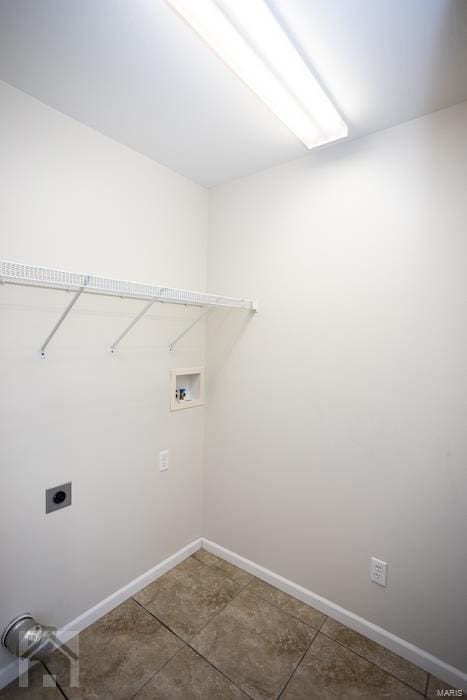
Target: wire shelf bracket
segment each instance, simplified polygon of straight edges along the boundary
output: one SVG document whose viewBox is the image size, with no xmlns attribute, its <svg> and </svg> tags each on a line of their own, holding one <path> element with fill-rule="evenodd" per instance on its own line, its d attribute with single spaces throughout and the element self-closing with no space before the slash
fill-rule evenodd
<svg viewBox="0 0 467 700">
<path fill-rule="evenodd" d="M 186 328 L 170 343 L 169 347 L 169 351 L 172 352 L 179 341 L 199 322 L 204 318 L 206 318 L 213 309 L 214 307 L 210 306 L 205 308 L 199 316 Z"/>
<path fill-rule="evenodd" d="M 114 342 L 110 347 L 110 351 L 114 354 L 116 351 L 117 347 L 121 341 L 137 323 L 145 314 L 152 306 L 156 301 L 156 299 L 153 299 L 148 302 L 132 321 Z"/>
<path fill-rule="evenodd" d="M 46 356 L 46 349 L 52 339 L 58 330 L 85 289 L 85 284 L 77 291 L 76 291 L 71 300 L 50 332 L 42 345 L 40 349 L 40 355 L 43 360 Z"/>
<path fill-rule="evenodd" d="M 178 342 L 191 328 L 208 315 L 215 308 L 245 309 L 254 312 L 258 311 L 257 301 L 240 298 L 210 294 L 201 292 L 108 278 L 7 261 L 0 261 L 0 282 L 27 286 L 74 291 L 74 296 L 47 337 L 40 349 L 41 357 L 45 357 L 47 347 L 73 307 L 83 293 L 87 293 L 145 300 L 148 302 L 123 332 L 110 347 L 113 353 L 121 341 L 151 307 L 155 302 L 170 303 L 203 308 L 202 313 L 181 333 L 170 344 L 169 349 L 173 351 Z"/>
</svg>

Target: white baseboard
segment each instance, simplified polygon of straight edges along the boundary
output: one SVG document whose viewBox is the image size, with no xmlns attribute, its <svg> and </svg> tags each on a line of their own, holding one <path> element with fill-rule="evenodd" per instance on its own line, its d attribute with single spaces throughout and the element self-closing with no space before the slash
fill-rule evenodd
<svg viewBox="0 0 467 700">
<path fill-rule="evenodd" d="M 11 663 L 1 669 L 0 670 L 0 690 L 16 679 L 20 675 L 33 665 L 29 663 L 18 659 L 14 659 Z M 20 663 L 24 664 L 20 668 Z"/>
<path fill-rule="evenodd" d="M 456 688 L 467 692 L 467 674 L 388 631 L 297 584 L 207 539 L 202 538 L 202 545 L 204 549 L 224 559 L 309 605 L 317 609 L 402 657 L 422 668 L 429 673 Z"/>
<path fill-rule="evenodd" d="M 199 549 L 202 544 L 202 539 L 198 538 L 149 570 L 124 586 L 82 614 L 59 629 L 56 637 L 64 644 L 78 633 L 82 631 L 146 586 L 153 582 Z M 26 670 L 25 661 L 19 671 L 19 659 L 13 659 L 11 663 L 0 670 L 0 689 L 4 687 L 16 679 L 18 675 Z"/>
<path fill-rule="evenodd" d="M 467 674 L 455 668 L 403 639 L 297 584 L 219 545 L 204 538 L 199 538 L 181 549 L 145 573 L 130 582 L 61 628 L 56 635 L 64 643 L 132 596 L 137 592 L 154 581 L 203 546 L 207 550 L 240 567 L 257 577 L 310 605 L 385 647 L 454 687 L 467 691 Z M 18 659 L 13 659 L 11 663 L 0 670 L 0 690 L 18 677 Z"/>
<path fill-rule="evenodd" d="M 151 569 L 127 584 L 58 630 L 57 637 L 62 643 L 66 643 L 70 639 L 142 589 L 160 577 L 202 547 L 202 539 L 198 538 L 155 566 Z"/>
</svg>

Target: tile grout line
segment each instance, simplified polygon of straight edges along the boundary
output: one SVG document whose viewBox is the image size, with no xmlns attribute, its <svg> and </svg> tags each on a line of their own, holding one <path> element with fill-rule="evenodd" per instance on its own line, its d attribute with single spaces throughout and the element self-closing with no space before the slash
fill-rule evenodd
<svg viewBox="0 0 467 700">
<path fill-rule="evenodd" d="M 281 698 L 286 688 L 289 683 L 302 662 L 305 656 L 308 652 L 318 635 L 317 630 L 315 634 L 304 652 L 288 678 L 285 684 L 282 688 L 277 697 L 277 700 Z"/>
<path fill-rule="evenodd" d="M 334 642 L 344 649 L 353 653 L 388 676 L 395 679 L 397 681 L 422 697 L 427 697 L 426 694 L 419 691 L 381 667 L 347 646 L 323 632 L 317 632 L 310 644 L 298 663 L 277 699 L 281 698 L 287 686 L 303 660 L 305 656 L 317 638 L 319 633 L 322 634 L 331 641 Z"/>
<path fill-rule="evenodd" d="M 204 659 L 214 668 L 230 681 L 250 698 L 252 697 L 243 689 L 239 686 L 230 678 L 193 647 L 190 643 L 194 637 L 201 633 L 204 628 L 214 620 L 214 618 L 229 606 L 232 602 L 235 599 L 257 579 L 253 575 L 253 578 L 239 590 L 235 596 L 220 610 L 212 616 L 206 624 L 191 637 L 188 643 L 190 647 Z M 295 672 L 317 635 L 319 630 L 313 628 L 289 613 L 285 613 L 282 609 L 253 592 L 252 595 L 267 603 L 296 620 L 310 629 L 315 633 L 307 648 L 295 667 L 280 694 L 283 692 L 291 677 Z M 211 568 L 216 568 L 202 562 L 200 562 Z M 326 616 L 321 625 L 322 626 L 327 618 Z"/>
<path fill-rule="evenodd" d="M 418 665 L 412 664 L 415 668 L 419 669 L 427 674 L 427 678 L 425 684 L 425 688 L 424 692 L 418 690 L 392 673 L 388 671 L 375 662 L 374 662 L 353 649 L 338 641 L 322 631 L 322 627 L 323 627 L 326 621 L 330 616 L 325 616 L 325 618 L 322 622 L 318 629 L 305 622 L 299 618 L 285 610 L 278 605 L 265 598 L 256 592 L 254 591 L 249 591 L 254 595 L 264 601 L 270 604 L 277 609 L 293 618 L 293 619 L 297 620 L 311 629 L 317 633 L 319 632 L 325 636 L 332 641 L 336 642 L 342 647 L 350 651 L 369 663 L 379 669 L 383 672 L 392 677 L 399 682 L 403 684 L 407 687 L 425 697 L 427 696 L 428 684 L 430 674 L 422 669 Z M 253 579 L 246 584 L 234 597 L 233 600 L 244 590 L 251 584 L 256 580 L 261 580 L 253 576 Z M 310 648 L 313 642 L 316 638 L 317 634 L 316 634 L 313 639 L 308 648 Z M 269 585 L 276 590 L 281 590 L 270 584 Z M 292 596 L 289 597 L 294 600 L 300 601 Z M 200 562 L 207 566 L 211 566 L 204 562 Z M 303 658 L 302 658 L 292 674 L 293 674 Z M 227 603 L 222 610 L 226 608 L 229 603 Z M 366 639 L 369 639 L 365 635 L 361 635 Z M 236 567 L 243 571 L 245 571 L 240 567 Z M 219 613 L 216 613 L 210 621 Z M 194 555 L 190 555 L 195 559 Z M 218 558 L 226 561 L 220 557 Z M 282 693 L 285 688 L 280 692 Z M 197 561 L 201 561 L 198 558 Z M 308 605 L 305 602 L 304 605 Z M 312 607 L 311 605 L 306 607 Z M 215 568 L 214 566 L 210 568 Z M 284 595 L 289 595 L 288 593 Z M 333 617 L 329 619 L 334 619 Z M 406 663 L 411 663 L 410 661 Z M 394 655 L 398 656 L 397 654 Z M 229 563 L 231 562 L 226 562 Z M 244 572 L 247 573 L 249 572 Z M 231 602 L 233 601 L 228 601 Z M 205 623 L 208 624 L 210 623 Z M 395 652 L 390 652 L 393 653 Z M 401 658 L 403 657 L 398 657 Z"/>
<path fill-rule="evenodd" d="M 319 632 L 328 618 L 328 616 L 323 613 L 324 619 L 319 626 L 320 627 L 315 627 L 296 616 L 285 610 L 281 607 L 275 603 L 267 599 L 256 592 L 252 591 L 251 593 L 259 598 L 264 601 L 268 603 L 277 609 L 305 625 L 309 628 L 316 632 Z M 297 600 L 298 602 L 302 602 L 292 596 L 290 596 L 293 600 Z M 248 585 L 254 582 L 250 581 Z M 307 605 L 304 602 L 303 605 Z M 312 607 L 311 605 L 306 607 Z M 256 580 L 261 580 L 260 578 Z M 289 595 L 288 593 L 284 595 Z M 275 589 L 280 590 L 281 589 Z"/>
<path fill-rule="evenodd" d="M 133 598 L 134 601 L 153 617 L 157 620 L 169 631 L 173 634 L 189 648 L 202 658 L 213 668 L 242 692 L 249 698 L 251 697 L 244 689 L 237 685 L 237 683 L 227 676 L 222 670 L 218 668 L 210 661 L 191 645 L 191 641 L 209 624 L 244 590 L 255 580 L 254 576 L 250 581 L 240 588 L 230 601 L 229 601 L 208 620 L 200 629 L 191 636 L 189 640 L 182 639 L 179 635 L 153 613 L 149 610 L 140 602 Z M 197 562 L 222 575 L 221 571 L 216 569 L 216 567 L 211 566 L 191 555 Z M 227 575 L 223 575 L 223 579 L 227 578 L 234 583 L 236 580 L 230 579 Z M 158 672 L 151 677 L 154 678 Z M 245 570 L 238 568 L 242 571 Z M 174 658 L 172 656 L 170 660 Z"/>
<path fill-rule="evenodd" d="M 211 617 L 205 625 L 193 635 L 187 643 L 191 649 L 209 663 L 213 668 L 219 672 L 249 697 L 251 697 L 244 689 L 239 686 L 231 679 L 190 644 L 193 638 L 202 632 L 208 624 L 232 603 L 232 601 L 236 598 L 257 579 L 253 576 L 251 580 L 246 583 L 225 606 Z M 313 631 L 314 635 L 292 672 L 279 694 L 277 698 L 281 695 L 309 649 L 311 645 L 318 635 L 319 629 L 314 628 L 304 622 L 298 618 L 283 610 L 283 609 L 260 596 L 253 591 L 252 595 L 269 604 L 288 616 L 304 625 Z M 195 559 L 209 568 L 215 569 L 217 568 L 197 559 L 194 555 L 190 555 Z M 319 628 L 321 628 L 328 617 L 326 615 Z M 238 568 L 245 573 L 249 573 L 239 567 Z M 225 578 L 229 578 L 226 574 Z M 235 581 L 233 578 L 229 580 Z"/>
<path fill-rule="evenodd" d="M 315 634 L 307 649 L 304 653 L 282 690 L 278 698 L 282 695 L 292 676 L 295 672 L 302 661 L 305 655 L 317 637 L 319 633 L 337 644 L 341 647 L 355 654 L 360 658 L 396 680 L 420 695 L 426 698 L 426 692 L 422 693 L 405 682 L 393 674 L 387 671 L 374 662 L 335 639 L 320 630 L 329 616 L 324 620 L 319 630 L 313 628 L 297 618 L 288 613 L 284 613 L 304 624 L 308 628 L 314 631 Z M 253 582 L 249 581 L 234 597 L 234 598 L 230 601 L 220 610 L 216 613 L 195 633 L 191 636 L 189 642 L 183 639 L 154 614 L 145 608 L 142 604 L 135 600 L 135 602 L 156 619 L 168 630 L 176 636 L 177 638 L 207 661 L 212 666 L 231 682 L 234 682 L 215 666 L 205 657 L 201 654 L 191 645 L 191 641 L 211 622 L 244 590 Z M 271 603 L 260 596 L 253 592 L 252 594 L 271 605 L 282 612 L 286 612 L 279 607 Z M 429 684 L 427 680 L 426 686 Z M 246 692 L 241 688 L 239 689 Z"/>
<path fill-rule="evenodd" d="M 430 674 L 414 664 L 410 664 L 425 673 L 426 677 L 424 691 L 419 691 L 408 683 L 357 651 L 334 638 L 322 630 L 325 623 L 329 617 L 323 613 L 324 618 L 318 629 L 287 611 L 274 602 L 272 602 L 255 591 L 250 591 L 252 595 L 272 606 L 279 611 L 304 625 L 315 633 L 310 643 L 300 658 L 279 694 L 277 698 L 282 696 L 295 673 L 300 666 L 305 656 L 317 638 L 319 633 L 342 648 L 355 655 L 419 695 L 423 697 L 427 697 Z M 250 574 L 252 578 L 237 591 L 230 600 L 211 616 L 204 625 L 186 640 L 173 630 L 163 621 L 132 596 L 129 598 L 155 619 L 181 642 L 182 646 L 165 662 L 161 668 L 157 671 L 131 696 L 131 700 L 165 668 L 184 648 L 188 647 L 249 698 L 252 698 L 246 691 L 220 669 L 215 666 L 212 662 L 192 646 L 192 640 L 198 635 L 246 589 L 257 580 L 262 580 Z M 202 561 L 195 556 L 196 552 L 189 556 L 199 564 L 209 569 L 224 579 L 234 583 L 237 582 L 220 568 Z M 68 697 L 57 682 L 57 687 L 60 693 L 68 700 Z M 284 594 L 300 603 L 298 598 Z M 249 574 L 240 567 L 236 567 L 239 571 Z M 269 584 L 275 590 L 281 591 L 276 587 Z M 219 556 L 220 561 L 225 561 Z M 50 673 L 45 663 L 46 670 Z M 307 607 L 313 607 L 303 603 Z M 366 639 L 365 635 L 361 635 Z"/>
<path fill-rule="evenodd" d="M 222 670 L 217 667 L 208 659 L 190 645 L 189 648 L 195 652 L 199 656 L 209 664 L 213 669 L 219 673 L 237 688 L 247 697 L 253 700 L 252 696 L 250 695 L 234 681 L 225 674 Z"/>
<path fill-rule="evenodd" d="M 424 697 L 428 697 L 428 690 L 429 682 L 431 674 L 427 673 L 427 677 L 425 686 Z"/>
<path fill-rule="evenodd" d="M 151 676 L 146 683 L 145 683 L 131 696 L 129 700 L 132 700 L 153 678 L 158 675 L 173 658 L 181 651 L 186 644 L 182 638 L 172 630 L 164 623 L 146 608 L 138 601 L 135 598 L 131 597 L 131 600 L 144 610 L 147 613 L 156 620 L 168 631 L 175 636 L 178 640 L 182 642 L 182 646 L 172 654 L 162 666 L 162 667 Z"/>
<path fill-rule="evenodd" d="M 192 648 L 190 642 L 193 638 L 199 634 L 208 624 L 213 621 L 215 617 L 221 613 L 236 597 L 250 585 L 254 579 L 254 576 L 253 579 L 239 589 L 235 595 L 216 612 L 212 615 L 206 623 L 196 632 L 191 636 L 189 641 L 185 642 Z M 201 564 L 208 567 L 210 569 L 214 569 L 216 568 L 198 560 L 197 561 Z M 226 578 L 231 581 L 235 583 L 235 581 L 226 576 L 223 576 L 224 580 Z M 244 572 L 247 573 L 249 572 Z M 239 585 L 241 584 L 236 584 Z M 158 619 L 160 618 L 155 618 Z"/>
<path fill-rule="evenodd" d="M 166 624 L 153 613 L 143 606 L 145 605 L 134 599 L 133 600 L 164 627 L 181 641 L 183 645 L 164 665 L 161 669 L 154 674 L 148 682 L 157 676 L 168 663 L 173 660 L 174 657 L 186 647 L 194 652 L 208 663 L 213 668 L 242 692 L 249 698 L 252 697 L 247 693 L 231 679 L 221 670 L 219 669 L 211 662 L 190 644 L 190 641 L 226 607 L 226 606 L 212 617 L 210 619 L 206 624 L 187 641 L 183 639 Z M 146 684 L 145 684 L 136 692 L 140 692 Z M 132 700 L 136 696 L 134 695 L 129 699 Z"/>
<path fill-rule="evenodd" d="M 159 623 L 179 640 L 185 644 L 187 644 L 186 640 L 183 639 L 178 633 L 173 630 L 162 620 L 156 616 L 153 612 L 148 609 L 140 602 L 133 598 L 131 599 L 138 605 L 146 612 L 159 622 Z"/>
<path fill-rule="evenodd" d="M 217 572 L 230 580 L 235 583 L 237 583 L 237 579 L 234 579 L 229 576 L 219 568 L 202 561 L 195 556 L 196 552 L 190 556 L 201 564 L 216 572 Z M 241 589 L 234 597 L 240 593 L 244 588 L 254 581 L 256 577 L 255 577 L 239 567 L 236 567 L 243 573 L 250 575 L 253 578 L 245 584 Z M 227 561 L 222 559 L 219 557 L 223 561 Z M 201 551 L 200 549 L 196 551 Z M 229 561 L 225 563 L 230 563 Z"/>
<path fill-rule="evenodd" d="M 380 666 L 376 663 L 364 656 L 360 653 L 349 647 L 320 630 L 320 634 L 323 634 L 323 636 L 339 645 L 341 647 L 349 651 L 373 666 L 377 668 L 384 673 L 389 676 L 393 678 L 404 685 L 409 688 L 423 697 L 425 696 L 423 692 L 418 690 L 390 672 Z M 421 667 L 416 666 L 417 669 Z"/>
<path fill-rule="evenodd" d="M 156 676 L 167 666 L 167 664 L 171 662 L 184 648 L 184 646 L 182 646 L 164 663 L 162 667 L 147 680 L 134 694 L 130 696 L 129 700 L 133 700 Z"/>
<path fill-rule="evenodd" d="M 152 676 L 129 697 L 129 700 L 131 700 L 155 677 L 184 647 L 180 647 L 166 660 L 159 670 L 155 672 Z M 140 606 L 143 610 L 151 615 L 151 614 L 148 610 L 132 597 L 128 599 Z M 163 623 L 152 615 L 152 617 L 162 624 Z M 164 625 L 163 626 L 165 627 L 171 632 L 171 630 Z M 178 635 L 174 635 L 179 639 Z"/>
<path fill-rule="evenodd" d="M 69 700 L 68 696 L 58 682 L 56 678 L 57 674 L 52 674 L 47 665 L 45 661 L 42 661 L 41 664 L 45 669 L 47 671 L 48 675 L 52 677 L 55 676 L 55 686 L 61 694 L 65 699 L 65 700 Z"/>
<path fill-rule="evenodd" d="M 215 573 L 216 573 L 224 578 L 229 580 L 233 583 L 240 585 L 237 580 L 232 578 L 224 572 L 219 568 L 209 564 L 200 560 L 195 556 L 196 552 L 188 557 L 196 560 L 196 562 L 206 567 Z M 242 569 L 240 567 L 236 567 L 242 572 L 252 576 L 252 579 L 242 586 L 238 592 L 233 596 L 232 600 L 254 580 L 255 580 L 255 577 Z M 200 549 L 196 551 L 201 551 Z M 225 559 L 221 561 L 226 561 Z"/>
<path fill-rule="evenodd" d="M 228 602 L 224 604 L 222 608 L 213 614 L 209 619 L 200 629 L 190 636 L 190 641 L 200 632 L 221 612 L 226 608 L 229 603 L 237 597 L 251 582 L 250 580 L 246 585 L 241 588 Z M 178 633 L 173 630 L 164 622 L 159 618 L 143 604 L 139 602 L 136 598 L 132 597 L 133 600 L 157 620 L 168 630 L 183 642 L 192 648 L 188 641 L 182 638 Z M 210 570 L 214 568 L 196 559 L 196 562 L 203 566 L 207 566 Z M 194 558 L 192 554 L 186 559 Z M 223 576 L 224 579 L 229 577 Z M 232 582 L 234 580 L 228 579 Z"/>
<path fill-rule="evenodd" d="M 192 635 L 187 643 L 191 646 L 190 642 L 196 636 L 202 632 L 208 624 L 209 624 L 222 612 L 232 603 L 232 601 L 236 599 L 251 582 L 249 582 L 239 590 L 223 607 L 211 616 L 207 622 L 196 632 Z"/>
<path fill-rule="evenodd" d="M 147 685 L 156 678 L 174 658 L 186 648 L 191 650 L 248 698 L 253 697 L 200 652 L 192 646 L 192 641 L 243 592 L 256 581 L 262 581 L 254 576 L 243 586 L 238 583 L 220 568 L 202 561 L 195 556 L 196 552 L 189 557 L 217 574 L 224 580 L 234 582 L 240 587 L 233 597 L 211 616 L 206 623 L 186 640 L 173 630 L 163 621 L 141 603 L 132 596 L 128 599 L 134 602 L 154 619 L 180 642 L 181 646 L 165 661 L 161 667 L 130 696 L 128 700 L 133 700 Z M 324 618 L 318 628 L 312 626 L 308 623 L 292 614 L 254 590 L 250 590 L 251 594 L 314 632 L 313 637 L 289 676 L 285 684 L 277 696 L 277 700 L 282 697 L 292 679 L 302 663 L 306 655 L 320 634 L 349 652 L 355 655 L 419 695 L 426 698 L 431 674 L 420 667 L 404 659 L 393 652 L 390 652 L 415 668 L 426 674 L 423 691 L 418 690 L 405 681 L 354 649 L 332 637 L 322 630 L 327 620 L 332 618 L 322 613 Z M 70 697 L 55 678 L 55 686 L 64 700 L 69 700 Z M 43 667 L 52 678 L 53 676 L 46 662 L 42 662 Z M 300 603 L 303 602 L 282 591 L 286 596 Z M 303 603 L 306 607 L 314 610 L 313 606 Z M 236 567 L 239 571 L 249 574 L 240 567 Z M 275 586 L 269 584 L 274 590 L 281 591 Z M 361 635 L 364 639 L 368 639 L 365 635 Z M 219 557 L 220 561 L 226 561 Z"/>
<path fill-rule="evenodd" d="M 323 627 L 327 619 L 334 619 L 329 616 L 325 616 L 325 618 L 318 629 L 305 622 L 299 618 L 286 611 L 279 606 L 263 597 L 259 594 L 253 591 L 252 594 L 256 596 L 262 600 L 272 605 L 282 612 L 288 615 L 294 619 L 300 622 L 317 633 L 321 633 L 329 639 L 337 643 L 342 647 L 350 651 L 369 663 L 381 670 L 381 671 L 394 678 L 401 683 L 402 683 L 411 689 L 425 697 L 427 692 L 428 682 L 428 678 L 429 674 L 418 666 L 412 664 L 415 668 L 419 669 L 425 673 L 427 673 L 426 690 L 423 692 L 415 688 L 397 676 L 392 673 L 388 671 L 378 664 L 367 657 L 356 651 L 352 648 L 335 639 L 322 630 Z M 363 635 L 362 635 L 365 639 L 369 639 Z M 316 634 L 314 638 L 316 638 Z"/>
</svg>

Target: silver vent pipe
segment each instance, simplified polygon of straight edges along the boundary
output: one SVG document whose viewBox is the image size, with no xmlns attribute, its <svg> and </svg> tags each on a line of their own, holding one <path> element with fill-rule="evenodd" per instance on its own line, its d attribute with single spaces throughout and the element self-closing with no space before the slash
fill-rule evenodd
<svg viewBox="0 0 467 700">
<path fill-rule="evenodd" d="M 39 661 L 45 659 L 56 649 L 59 644 L 55 636 L 56 628 L 43 625 L 37 622 L 29 612 L 18 616 L 8 624 L 4 631 L 1 638 L 1 644 L 15 656 L 33 661 Z"/>
</svg>

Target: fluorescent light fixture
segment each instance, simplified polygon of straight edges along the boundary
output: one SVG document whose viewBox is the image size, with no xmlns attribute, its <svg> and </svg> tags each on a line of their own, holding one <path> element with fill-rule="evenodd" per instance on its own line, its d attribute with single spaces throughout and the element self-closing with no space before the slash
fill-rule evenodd
<svg viewBox="0 0 467 700">
<path fill-rule="evenodd" d="M 347 136 L 347 126 L 284 32 L 264 0 L 166 0 L 221 58 L 263 101 L 271 110 L 309 149 Z"/>
</svg>

